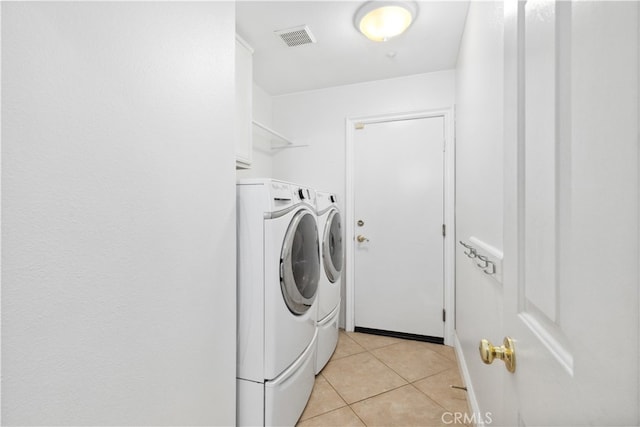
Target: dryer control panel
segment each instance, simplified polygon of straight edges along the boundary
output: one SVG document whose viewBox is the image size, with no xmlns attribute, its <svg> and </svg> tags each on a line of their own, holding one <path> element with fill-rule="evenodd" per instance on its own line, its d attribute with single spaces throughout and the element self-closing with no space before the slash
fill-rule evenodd
<svg viewBox="0 0 640 427">
<path fill-rule="evenodd" d="M 301 203 L 306 203 L 315 208 L 315 191 L 312 189 L 291 184 L 284 182 L 272 181 L 270 184 L 271 203 L 273 210 L 280 210 Z"/>
<path fill-rule="evenodd" d="M 316 194 L 316 209 L 318 214 L 321 214 L 333 206 L 337 208 L 337 197 L 335 193 L 331 193 L 319 191 Z"/>
<path fill-rule="evenodd" d="M 309 200 L 311 199 L 311 195 L 309 189 L 303 188 L 299 188 L 298 191 L 298 195 L 301 201 L 302 200 Z"/>
</svg>

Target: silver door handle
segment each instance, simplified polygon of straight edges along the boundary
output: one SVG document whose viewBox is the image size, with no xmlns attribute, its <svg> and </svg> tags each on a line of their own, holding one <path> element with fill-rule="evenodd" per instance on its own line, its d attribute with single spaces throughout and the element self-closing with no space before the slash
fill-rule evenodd
<svg viewBox="0 0 640 427">
<path fill-rule="evenodd" d="M 356 239 L 357 239 L 357 241 L 361 243 L 364 242 L 369 242 L 369 239 L 361 235 L 358 235 Z"/>
</svg>

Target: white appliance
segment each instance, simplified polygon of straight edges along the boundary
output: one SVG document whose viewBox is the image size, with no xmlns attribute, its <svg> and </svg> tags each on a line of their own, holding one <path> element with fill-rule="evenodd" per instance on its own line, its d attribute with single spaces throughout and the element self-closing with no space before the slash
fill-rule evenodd
<svg viewBox="0 0 640 427">
<path fill-rule="evenodd" d="M 327 363 L 336 348 L 339 334 L 338 326 L 340 309 L 341 274 L 344 262 L 341 218 L 335 194 L 322 192 L 316 192 L 316 206 L 321 245 L 322 270 L 318 293 L 319 301 L 317 323 L 318 334 L 317 355 L 315 367 L 315 374 L 319 373 Z"/>
<path fill-rule="evenodd" d="M 317 290 L 320 274 L 319 242 L 313 190 L 298 185 L 269 179 L 240 180 L 237 185 L 237 276 L 238 293 L 237 394 L 237 425 L 295 425 L 309 398 L 314 384 L 317 334 L 316 326 L 317 310 Z"/>
</svg>

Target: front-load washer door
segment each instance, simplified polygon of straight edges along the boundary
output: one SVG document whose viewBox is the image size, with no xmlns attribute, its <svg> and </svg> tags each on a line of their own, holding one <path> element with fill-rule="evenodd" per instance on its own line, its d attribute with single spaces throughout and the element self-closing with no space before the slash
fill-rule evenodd
<svg viewBox="0 0 640 427">
<path fill-rule="evenodd" d="M 328 216 L 324 232 L 323 241 L 323 263 L 326 274 L 331 283 L 335 283 L 338 279 L 343 266 L 343 248 L 341 224 L 341 218 L 338 210 L 332 210 Z"/>
<path fill-rule="evenodd" d="M 281 288 L 285 303 L 290 311 L 296 315 L 301 315 L 308 311 L 312 305 L 316 296 L 320 274 L 319 244 L 316 217 L 308 210 L 302 209 L 294 216 L 289 226 L 285 237 L 281 255 L 280 278 Z"/>
</svg>

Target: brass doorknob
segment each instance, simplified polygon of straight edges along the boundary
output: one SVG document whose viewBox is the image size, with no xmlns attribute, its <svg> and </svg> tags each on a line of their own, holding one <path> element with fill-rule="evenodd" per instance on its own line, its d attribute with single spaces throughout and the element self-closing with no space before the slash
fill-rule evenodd
<svg viewBox="0 0 640 427">
<path fill-rule="evenodd" d="M 367 243 L 369 240 L 369 239 L 361 235 L 358 235 L 356 239 L 357 239 L 357 241 L 361 243 L 366 241 Z"/>
<path fill-rule="evenodd" d="M 480 357 L 485 364 L 491 364 L 495 358 L 504 361 L 506 368 L 509 372 L 515 372 L 516 366 L 515 351 L 513 341 L 510 337 L 505 337 L 502 346 L 498 347 L 494 346 L 486 339 L 481 339 L 479 347 Z"/>
</svg>

